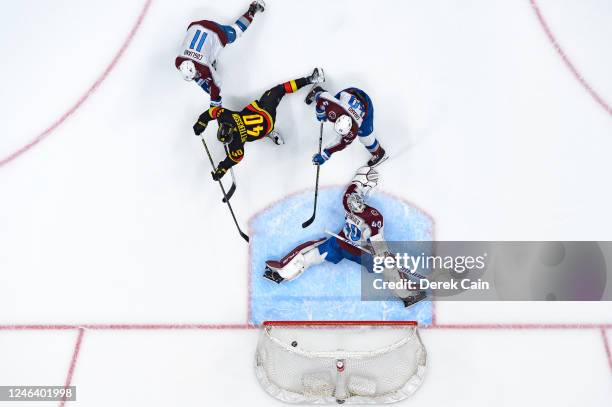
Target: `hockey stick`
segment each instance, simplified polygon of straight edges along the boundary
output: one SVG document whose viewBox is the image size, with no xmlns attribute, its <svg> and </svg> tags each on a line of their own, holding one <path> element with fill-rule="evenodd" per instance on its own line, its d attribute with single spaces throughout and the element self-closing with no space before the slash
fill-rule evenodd
<svg viewBox="0 0 612 407">
<path fill-rule="evenodd" d="M 360 250 L 361 250 L 367 254 L 374 256 L 374 255 L 371 251 L 367 249 L 357 245 L 349 240 L 325 229 L 325 233 L 336 238 L 341 240 L 350 245 Z M 415 272 L 409 271 L 408 273 L 411 275 L 420 279 L 424 279 L 426 280 L 427 278 Z"/>
<path fill-rule="evenodd" d="M 373 255 L 373 253 L 367 249 L 357 245 L 347 239 L 327 230 L 323 231 L 329 235 L 341 240 L 350 245 L 366 253 L 366 254 Z"/>
<path fill-rule="evenodd" d="M 310 219 L 309 219 L 302 224 L 302 228 L 306 228 L 311 225 L 314 221 L 316 216 L 316 212 L 318 195 L 319 178 L 320 172 L 320 165 L 317 165 L 316 174 L 315 192 L 314 201 L 314 206 L 313 213 Z M 320 126 L 319 149 L 319 154 L 321 154 L 322 148 L 323 126 L 323 122 L 321 122 Z"/>
<path fill-rule="evenodd" d="M 249 237 L 241 229 L 239 225 L 228 197 L 225 191 L 225 189 L 221 181 L 222 180 L 217 180 L 223 194 L 225 201 L 230 211 L 232 217 L 239 233 L 245 241 L 249 242 Z M 202 134 L 201 136 L 201 140 L 206 151 L 206 152 L 214 171 L 215 166 L 213 159 Z"/>
<path fill-rule="evenodd" d="M 223 197 L 222 202 L 226 204 L 233 195 L 236 189 L 236 182 L 233 170 L 233 168 L 230 168 L 230 172 L 232 180 L 232 184 L 227 192 L 227 194 Z M 226 145 L 224 145 L 224 149 L 225 149 L 227 155 L 229 156 L 228 150 Z"/>
</svg>

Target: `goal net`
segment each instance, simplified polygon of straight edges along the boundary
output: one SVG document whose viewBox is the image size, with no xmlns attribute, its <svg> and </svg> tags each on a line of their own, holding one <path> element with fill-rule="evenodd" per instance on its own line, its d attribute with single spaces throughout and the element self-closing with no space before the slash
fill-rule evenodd
<svg viewBox="0 0 612 407">
<path fill-rule="evenodd" d="M 426 363 L 426 352 L 417 331 L 417 323 L 412 321 L 391 322 L 367 321 L 269 321 L 264 323 L 256 351 L 255 368 L 257 377 L 262 386 L 270 395 L 285 402 L 298 403 L 333 403 L 378 404 L 400 401 L 414 393 L 423 380 Z"/>
</svg>

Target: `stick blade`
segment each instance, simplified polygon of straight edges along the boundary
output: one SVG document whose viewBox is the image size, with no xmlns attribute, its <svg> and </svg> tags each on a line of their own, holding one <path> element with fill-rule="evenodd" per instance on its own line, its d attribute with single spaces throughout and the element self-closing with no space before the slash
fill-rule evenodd
<svg viewBox="0 0 612 407">
<path fill-rule="evenodd" d="M 305 228 L 309 227 L 314 221 L 315 217 L 314 214 L 311 218 L 306 221 L 302 223 L 302 227 Z"/>
</svg>

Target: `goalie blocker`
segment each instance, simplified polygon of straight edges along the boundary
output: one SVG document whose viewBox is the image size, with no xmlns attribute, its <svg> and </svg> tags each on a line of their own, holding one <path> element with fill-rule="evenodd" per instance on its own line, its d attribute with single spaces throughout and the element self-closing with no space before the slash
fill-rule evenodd
<svg viewBox="0 0 612 407">
<path fill-rule="evenodd" d="M 385 241 L 383 232 L 384 224 L 383 216 L 379 211 L 365 203 L 365 199 L 370 192 L 377 184 L 379 176 L 375 169 L 368 167 L 362 167 L 358 171 L 343 195 L 343 204 L 345 211 L 345 224 L 343 230 L 338 233 L 338 237 L 334 236 L 306 242 L 299 245 L 279 261 L 273 260 L 266 261 L 264 277 L 279 284 L 284 281 L 296 279 L 308 268 L 322 263 L 326 261 L 336 264 L 345 259 L 361 265 L 363 256 L 369 256 L 373 253 L 378 256 L 388 255 L 389 251 Z M 393 289 L 394 295 L 403 301 L 406 308 L 426 298 L 426 293 L 422 291 L 414 291 L 403 289 Z M 405 277 L 395 268 L 386 268 L 383 272 L 384 281 L 395 282 L 401 282 Z"/>
</svg>

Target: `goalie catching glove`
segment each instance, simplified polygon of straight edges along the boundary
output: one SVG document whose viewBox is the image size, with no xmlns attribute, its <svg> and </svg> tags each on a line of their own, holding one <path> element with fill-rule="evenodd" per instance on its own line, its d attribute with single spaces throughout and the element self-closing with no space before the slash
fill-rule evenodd
<svg viewBox="0 0 612 407">
<path fill-rule="evenodd" d="M 379 178 L 379 173 L 372 167 L 365 166 L 358 169 L 352 181 L 353 184 L 357 186 L 358 192 L 363 196 L 367 196 L 377 185 Z"/>
</svg>

